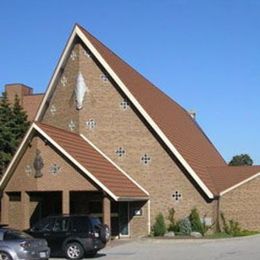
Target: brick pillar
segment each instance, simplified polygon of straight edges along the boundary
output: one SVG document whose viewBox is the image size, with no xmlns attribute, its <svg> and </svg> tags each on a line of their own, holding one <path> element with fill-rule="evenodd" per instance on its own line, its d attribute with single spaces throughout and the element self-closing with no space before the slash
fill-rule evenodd
<svg viewBox="0 0 260 260">
<path fill-rule="evenodd" d="M 106 196 L 104 196 L 103 199 L 103 223 L 108 225 L 109 227 L 110 229 L 111 227 L 111 204 L 110 199 Z"/>
<path fill-rule="evenodd" d="M 2 197 L 1 200 L 1 223 L 4 224 L 9 224 L 9 197 L 7 193 L 5 192 L 4 192 Z"/>
<path fill-rule="evenodd" d="M 65 214 L 69 214 L 70 212 L 70 192 L 66 190 L 65 189 L 62 193 L 62 213 Z"/>
<path fill-rule="evenodd" d="M 30 226 L 30 196 L 27 192 L 23 191 L 21 193 L 21 213 L 22 211 L 21 229 L 28 229 Z"/>
</svg>

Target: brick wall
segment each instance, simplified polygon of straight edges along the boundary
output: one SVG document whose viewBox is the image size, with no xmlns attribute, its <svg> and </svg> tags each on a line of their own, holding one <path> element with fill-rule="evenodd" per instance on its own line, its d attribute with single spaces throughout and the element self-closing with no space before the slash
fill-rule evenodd
<svg viewBox="0 0 260 260">
<path fill-rule="evenodd" d="M 220 198 L 220 212 L 223 212 L 226 220 L 232 220 L 238 221 L 242 228 L 250 230 L 256 230 L 260 231 L 260 206 L 259 208 L 260 202 L 259 190 L 260 188 L 260 177 L 258 177 L 227 193 Z"/>
<path fill-rule="evenodd" d="M 96 191 L 97 189 L 82 175 L 56 151 L 42 140 L 40 137 L 34 137 L 32 141 L 30 146 L 28 146 L 26 151 L 22 159 L 18 164 L 15 171 L 6 188 L 5 189 L 6 192 L 17 191 L 62 191 L 67 190 L 80 191 Z M 36 155 L 36 149 L 39 149 L 41 153 L 40 154 L 43 160 L 44 164 L 42 171 L 43 176 L 39 178 L 34 178 L 35 171 L 33 167 L 33 163 Z M 60 166 L 60 171 L 56 175 L 51 172 L 51 167 L 54 163 Z M 32 173 L 27 173 L 26 170 L 29 164 L 32 170 Z"/>
<path fill-rule="evenodd" d="M 78 132 L 78 128 L 79 114 L 78 110 L 76 108 L 75 100 L 75 96 L 74 92 L 79 69 L 78 66 L 78 58 L 79 46 L 77 43 L 70 53 L 73 55 L 68 57 L 66 64 L 63 71 L 58 78 L 53 94 L 48 107 L 43 117 L 42 122 L 65 130 L 70 131 L 69 125 L 72 120 L 75 125 L 74 132 Z M 75 58 L 71 58 L 73 57 L 75 54 Z"/>
</svg>

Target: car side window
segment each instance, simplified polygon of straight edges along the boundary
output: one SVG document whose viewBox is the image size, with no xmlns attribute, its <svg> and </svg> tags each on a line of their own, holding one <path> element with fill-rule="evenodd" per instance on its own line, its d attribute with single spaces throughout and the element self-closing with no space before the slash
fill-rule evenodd
<svg viewBox="0 0 260 260">
<path fill-rule="evenodd" d="M 69 230 L 69 218 L 57 218 L 54 223 L 53 228 L 53 232 L 65 232 Z"/>
<path fill-rule="evenodd" d="M 54 219 L 52 218 L 45 218 L 41 220 L 34 226 L 33 225 L 32 231 L 37 232 L 42 232 L 51 231 L 53 227 Z"/>
<path fill-rule="evenodd" d="M 90 230 L 90 226 L 89 219 L 86 217 L 74 217 L 72 220 L 72 231 L 75 232 L 89 232 Z"/>
</svg>

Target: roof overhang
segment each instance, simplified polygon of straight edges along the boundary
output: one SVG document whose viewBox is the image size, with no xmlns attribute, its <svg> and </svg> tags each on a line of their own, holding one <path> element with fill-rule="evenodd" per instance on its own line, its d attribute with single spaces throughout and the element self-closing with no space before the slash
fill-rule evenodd
<svg viewBox="0 0 260 260">
<path fill-rule="evenodd" d="M 42 136 L 57 149 L 71 162 L 90 178 L 93 182 L 112 198 L 116 201 L 140 201 L 149 199 L 149 193 L 139 185 L 135 181 L 134 184 L 140 188 L 148 197 L 124 197 L 118 196 L 114 193 L 106 186 L 101 182 L 87 169 L 83 166 L 72 156 L 66 151 L 52 138 L 46 133 L 35 123 L 33 123 L 28 131 L 21 144 L 15 155 L 9 165 L 0 183 L 0 191 L 4 190 L 4 189 L 12 175 L 13 172 L 19 160 L 23 155 L 27 147 L 27 145 L 36 132 L 38 132 Z M 121 173 L 125 174 L 133 183 L 133 180 L 129 178 L 130 177 L 117 166 Z"/>
<path fill-rule="evenodd" d="M 219 195 L 222 196 L 231 191 L 235 189 L 248 182 L 249 182 L 254 179 L 258 177 L 260 177 L 260 172 L 259 172 L 254 175 L 236 184 L 221 192 L 220 193 Z M 234 167 L 232 166 L 231 166 L 229 167 Z"/>
</svg>

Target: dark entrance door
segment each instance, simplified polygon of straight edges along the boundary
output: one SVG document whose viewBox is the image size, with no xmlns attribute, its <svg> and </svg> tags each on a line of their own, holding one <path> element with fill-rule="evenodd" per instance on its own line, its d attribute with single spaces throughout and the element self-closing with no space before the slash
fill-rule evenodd
<svg viewBox="0 0 260 260">
<path fill-rule="evenodd" d="M 119 205 L 119 233 L 120 237 L 125 237 L 129 236 L 129 203 L 127 202 L 120 202 Z"/>
</svg>

